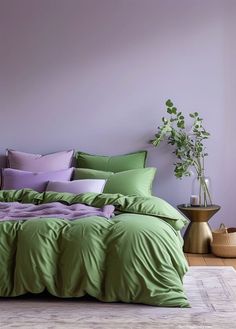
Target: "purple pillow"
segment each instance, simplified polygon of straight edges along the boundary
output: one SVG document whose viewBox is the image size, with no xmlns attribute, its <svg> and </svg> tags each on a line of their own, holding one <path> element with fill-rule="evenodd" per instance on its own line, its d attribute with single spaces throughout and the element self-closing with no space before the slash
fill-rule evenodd
<svg viewBox="0 0 236 329">
<path fill-rule="evenodd" d="M 39 172 L 54 171 L 68 169 L 71 165 L 73 154 L 73 150 L 66 151 L 49 154 L 45 155 L 35 154 L 26 153 L 8 149 L 7 154 L 8 166 L 13 169 L 35 172 Z"/>
<path fill-rule="evenodd" d="M 39 192 L 45 191 L 48 181 L 52 180 L 69 181 L 71 178 L 73 172 L 73 168 L 66 169 L 57 171 L 39 172 L 31 172 L 18 170 L 14 169 L 6 168 L 2 170 L 3 185 L 1 189 L 7 190 L 14 189 L 16 190 L 25 188 L 29 188 Z"/>
<path fill-rule="evenodd" d="M 102 179 L 85 179 L 81 180 L 77 180 L 68 182 L 54 181 L 49 181 L 48 185 L 47 186 L 46 191 L 63 192 L 78 194 L 90 192 L 97 193 L 102 193 L 106 182 L 106 180 Z"/>
</svg>

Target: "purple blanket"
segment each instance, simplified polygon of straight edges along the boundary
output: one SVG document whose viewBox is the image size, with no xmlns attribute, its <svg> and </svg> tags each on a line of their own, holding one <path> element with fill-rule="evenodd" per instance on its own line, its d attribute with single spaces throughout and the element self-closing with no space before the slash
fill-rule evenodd
<svg viewBox="0 0 236 329">
<path fill-rule="evenodd" d="M 115 209 L 113 205 L 107 205 L 102 208 L 97 208 L 81 204 L 65 205 L 59 202 L 56 202 L 38 205 L 28 204 L 24 204 L 17 202 L 0 202 L 0 221 L 11 220 L 22 220 L 40 218 L 59 218 L 69 220 L 73 220 L 84 217 L 95 216 L 100 216 L 104 217 L 108 219 L 114 215 L 114 209 Z"/>
</svg>

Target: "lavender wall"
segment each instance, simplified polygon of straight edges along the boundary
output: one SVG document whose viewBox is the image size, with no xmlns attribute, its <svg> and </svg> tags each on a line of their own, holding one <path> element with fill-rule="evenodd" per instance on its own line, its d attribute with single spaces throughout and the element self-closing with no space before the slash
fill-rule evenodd
<svg viewBox="0 0 236 329">
<path fill-rule="evenodd" d="M 236 86 L 236 66 L 235 23 L 236 4 L 234 0 L 98 0 L 0 0 L 0 85 L 1 155 L 9 147 L 28 152 L 49 152 L 71 148 L 102 154 L 120 154 L 145 148 L 149 150 L 149 165 L 158 167 L 158 173 L 153 193 L 166 199 L 174 205 L 188 201 L 192 179 L 176 180 L 173 175 L 172 158 L 169 147 L 163 146 L 156 151 L 146 143 L 152 136 L 164 111 L 164 101 L 171 97 L 184 113 L 197 110 L 201 113 L 212 136 L 208 144 L 209 157 L 206 165 L 208 174 L 212 177 L 214 192 L 214 201 L 222 205 L 222 209 L 211 223 L 213 227 L 223 221 L 230 225 L 235 225 L 234 203 L 236 150 L 234 142 L 236 138 L 235 125 L 236 118 L 234 100 L 234 93 Z"/>
</svg>

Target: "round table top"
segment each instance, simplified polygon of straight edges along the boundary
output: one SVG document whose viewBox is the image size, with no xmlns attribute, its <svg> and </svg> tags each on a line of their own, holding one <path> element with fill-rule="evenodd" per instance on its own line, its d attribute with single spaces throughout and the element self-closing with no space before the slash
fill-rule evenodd
<svg viewBox="0 0 236 329">
<path fill-rule="evenodd" d="M 187 204 L 182 204 L 177 206 L 177 207 L 190 221 L 195 222 L 207 222 L 221 207 L 218 205 L 213 205 L 205 207 L 194 206 L 194 207 L 191 206 Z"/>
<path fill-rule="evenodd" d="M 181 204 L 176 207 L 181 210 L 198 211 L 206 211 L 219 210 L 221 207 L 219 205 L 215 205 L 215 204 L 204 207 L 200 206 L 192 206 L 189 204 Z"/>
</svg>

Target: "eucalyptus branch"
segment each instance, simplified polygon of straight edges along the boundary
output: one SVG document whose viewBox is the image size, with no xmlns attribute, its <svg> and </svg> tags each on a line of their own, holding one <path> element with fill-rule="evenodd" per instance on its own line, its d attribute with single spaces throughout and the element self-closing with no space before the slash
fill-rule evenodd
<svg viewBox="0 0 236 329">
<path fill-rule="evenodd" d="M 208 139 L 210 135 L 203 126 L 203 119 L 199 116 L 198 112 L 190 113 L 189 116 L 193 120 L 190 131 L 186 130 L 185 118 L 182 112 L 178 111 L 170 99 L 166 101 L 166 110 L 170 117 L 162 117 L 162 125 L 158 127 L 157 132 L 153 140 L 150 141 L 156 148 L 161 142 L 166 140 L 174 149 L 174 153 L 179 161 L 173 164 L 175 165 L 174 173 L 177 178 L 182 178 L 185 176 L 189 176 L 191 167 L 194 167 L 198 176 L 202 174 L 204 170 L 204 159 L 207 154 L 203 145 L 204 140 Z"/>
<path fill-rule="evenodd" d="M 163 141 L 165 141 L 173 147 L 173 152 L 178 160 L 174 164 L 174 173 L 176 177 L 181 179 L 185 176 L 190 176 L 191 168 L 195 169 L 200 188 L 199 193 L 199 202 L 205 206 L 207 205 L 207 198 L 211 202 L 211 198 L 208 187 L 204 178 L 205 157 L 208 155 L 205 150 L 204 141 L 209 138 L 210 134 L 206 130 L 203 125 L 203 119 L 199 116 L 198 112 L 190 113 L 189 116 L 192 120 L 192 124 L 189 131 L 186 128 L 185 116 L 174 106 L 173 102 L 170 99 L 166 101 L 166 110 L 169 117 L 162 117 L 162 125 L 158 127 L 154 139 L 150 141 L 156 148 Z"/>
</svg>

